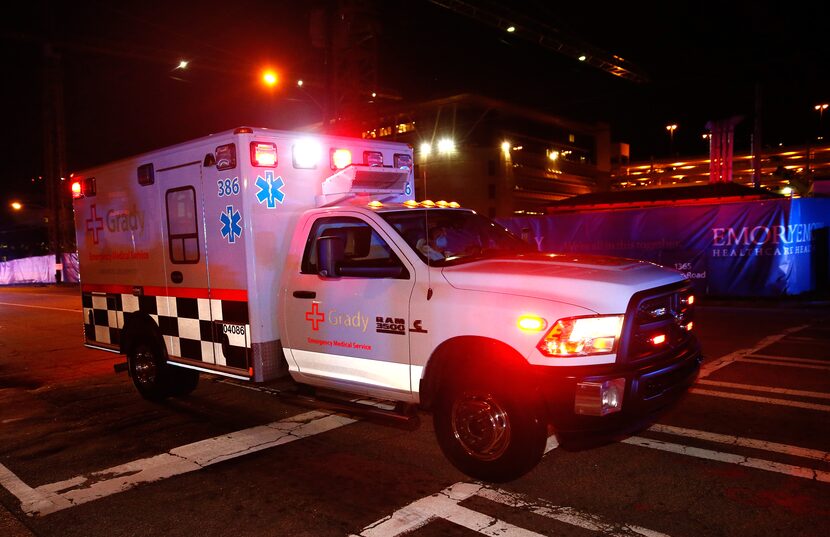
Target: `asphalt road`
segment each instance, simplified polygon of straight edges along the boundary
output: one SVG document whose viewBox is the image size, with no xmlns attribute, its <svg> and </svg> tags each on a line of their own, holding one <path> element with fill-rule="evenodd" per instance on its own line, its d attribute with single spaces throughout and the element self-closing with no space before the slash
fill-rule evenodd
<svg viewBox="0 0 830 537">
<path fill-rule="evenodd" d="M 113 365 L 122 357 L 83 347 L 79 292 L 73 287 L 0 288 L 0 536 L 232 535 L 387 536 L 401 535 L 582 535 L 763 536 L 827 535 L 830 516 L 830 307 L 802 303 L 702 304 L 695 326 L 707 356 L 701 377 L 688 396 L 651 428 L 622 441 L 580 450 L 552 449 L 537 468 L 518 480 L 498 486 L 473 482 L 445 461 L 434 438 L 430 416 L 422 413 L 420 427 L 413 431 L 282 402 L 267 393 L 205 375 L 192 396 L 155 405 L 140 398 L 126 374 L 114 374 Z"/>
</svg>

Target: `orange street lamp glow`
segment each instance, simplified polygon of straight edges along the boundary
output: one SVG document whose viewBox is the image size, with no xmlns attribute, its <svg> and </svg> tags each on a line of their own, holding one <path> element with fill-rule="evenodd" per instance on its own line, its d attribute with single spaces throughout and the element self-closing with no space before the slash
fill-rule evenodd
<svg viewBox="0 0 830 537">
<path fill-rule="evenodd" d="M 22 209 L 23 207 L 22 203 L 21 203 L 17 201 L 14 201 L 10 203 L 11 208 L 16 211 L 18 211 Z"/>
<path fill-rule="evenodd" d="M 278 74 L 272 70 L 267 70 L 263 72 L 262 77 L 264 84 L 270 87 L 274 87 L 278 84 L 279 80 Z"/>
</svg>

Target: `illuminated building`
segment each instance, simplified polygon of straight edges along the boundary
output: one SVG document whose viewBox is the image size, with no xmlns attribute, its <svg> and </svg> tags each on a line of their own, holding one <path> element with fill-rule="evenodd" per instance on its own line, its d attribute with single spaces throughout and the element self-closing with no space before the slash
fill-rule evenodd
<svg viewBox="0 0 830 537">
<path fill-rule="evenodd" d="M 503 217 L 521 214 L 542 214 L 546 205 L 553 201 L 608 188 L 610 177 L 610 132 L 607 124 L 597 123 L 589 124 L 553 116 L 504 102 L 475 95 L 464 94 L 412 105 L 398 105 L 398 109 L 381 113 L 375 122 L 361 124 L 362 137 L 408 142 L 415 148 L 416 199 L 435 197 L 454 200 L 485 215 Z"/>
<path fill-rule="evenodd" d="M 777 193 L 800 195 L 806 193 L 812 180 L 830 176 L 830 145 L 816 146 L 779 147 L 774 150 L 767 150 L 761 157 L 761 187 Z M 627 162 L 626 158 L 612 159 L 612 189 L 616 190 L 698 185 L 709 184 L 709 158 L 699 156 L 690 158 L 670 158 L 645 162 Z M 754 186 L 753 179 L 752 156 L 744 153 L 736 153 L 733 160 L 733 182 L 744 186 Z M 627 151 L 623 147 L 622 154 Z"/>
</svg>

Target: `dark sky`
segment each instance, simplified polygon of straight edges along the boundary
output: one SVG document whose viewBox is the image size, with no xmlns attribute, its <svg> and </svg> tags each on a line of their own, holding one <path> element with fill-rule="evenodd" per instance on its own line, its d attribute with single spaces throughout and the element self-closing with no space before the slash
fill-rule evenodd
<svg viewBox="0 0 830 537">
<path fill-rule="evenodd" d="M 379 80 L 381 88 L 413 101 L 467 92 L 499 98 L 580 120 L 609 122 L 614 141 L 630 142 L 634 160 L 668 155 L 667 123 L 678 123 L 674 149 L 685 155 L 702 155 L 707 149 L 701 138 L 707 120 L 745 115 L 735 134 L 738 146 L 749 146 L 756 83 L 762 88 L 764 145 L 800 144 L 817 134 L 819 119 L 812 105 L 830 100 L 830 38 L 826 38 L 829 12 L 824 2 L 671 2 L 559 3 L 541 0 L 505 3 L 517 13 L 548 24 L 570 39 L 583 41 L 632 61 L 651 78 L 648 84 L 625 81 L 422 0 L 383 0 L 378 5 L 383 22 Z M 289 129 L 321 120 L 320 109 L 309 97 L 323 99 L 313 86 L 301 92 L 289 84 L 281 91 L 264 92 L 253 76 L 265 62 L 279 67 L 286 79 L 322 80 L 322 52 L 311 45 L 308 29 L 311 2 L 260 0 L 182 2 L 149 0 L 134 2 L 32 0 L 8 9 L 0 23 L 0 59 L 3 65 L 2 101 L 7 123 L 2 130 L 3 166 L 0 176 L 6 194 L 12 194 L 42 172 L 42 37 L 50 35 L 61 58 L 65 102 L 67 163 L 71 171 L 241 125 Z M 182 56 L 192 62 L 186 76 L 172 69 Z"/>
</svg>

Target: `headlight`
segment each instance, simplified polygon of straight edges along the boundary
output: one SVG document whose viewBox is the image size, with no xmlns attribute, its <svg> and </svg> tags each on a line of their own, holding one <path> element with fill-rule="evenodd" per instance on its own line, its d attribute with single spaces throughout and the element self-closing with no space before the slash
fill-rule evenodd
<svg viewBox="0 0 830 537">
<path fill-rule="evenodd" d="M 620 336 L 624 315 L 612 315 L 610 316 L 578 317 L 560 319 L 555 323 L 537 347 L 544 355 L 554 357 L 569 357 L 602 354 L 609 354 L 615 351 Z"/>
</svg>

